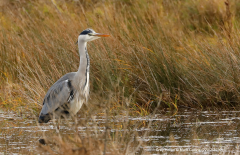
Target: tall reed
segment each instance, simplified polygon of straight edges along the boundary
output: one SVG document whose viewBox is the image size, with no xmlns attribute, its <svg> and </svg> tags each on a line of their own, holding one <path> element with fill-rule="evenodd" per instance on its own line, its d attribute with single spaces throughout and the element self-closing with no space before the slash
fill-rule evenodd
<svg viewBox="0 0 240 155">
<path fill-rule="evenodd" d="M 129 100 L 128 104 L 134 109 L 150 111 L 156 104 L 161 94 L 164 102 L 161 106 L 177 109 L 182 106 L 202 108 L 207 107 L 224 107 L 237 106 L 239 98 L 239 45 L 238 18 L 234 5 L 240 3 L 236 0 L 228 4 L 223 1 L 168 1 L 164 0 L 154 1 L 90 1 L 86 2 L 80 1 L 29 1 L 7 1 L 1 6 L 0 35 L 1 49 L 0 56 L 2 85 L 1 86 L 1 105 L 12 107 L 12 100 L 20 99 L 23 106 L 28 106 L 37 111 L 41 106 L 45 93 L 52 84 L 65 73 L 77 70 L 79 62 L 76 41 L 79 33 L 89 27 L 93 28 L 96 32 L 109 33 L 112 37 L 89 43 L 89 51 L 91 62 L 91 97 L 90 104 L 96 97 L 100 100 L 107 100 L 114 95 L 115 101 L 112 105 L 126 105 L 126 96 Z"/>
</svg>

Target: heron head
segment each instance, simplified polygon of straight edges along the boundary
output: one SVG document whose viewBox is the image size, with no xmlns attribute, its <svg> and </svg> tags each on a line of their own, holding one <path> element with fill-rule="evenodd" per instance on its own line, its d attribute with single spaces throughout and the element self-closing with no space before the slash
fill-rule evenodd
<svg viewBox="0 0 240 155">
<path fill-rule="evenodd" d="M 83 31 L 82 31 L 79 36 L 78 38 L 78 42 L 87 42 L 92 41 L 98 39 L 102 37 L 109 37 L 110 35 L 105 34 L 97 33 L 93 30 L 91 29 L 87 29 Z"/>
</svg>

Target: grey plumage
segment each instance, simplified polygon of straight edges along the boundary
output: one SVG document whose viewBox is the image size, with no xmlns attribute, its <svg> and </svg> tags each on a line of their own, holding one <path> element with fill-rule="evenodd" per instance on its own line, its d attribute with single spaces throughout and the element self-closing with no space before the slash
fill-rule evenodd
<svg viewBox="0 0 240 155">
<path fill-rule="evenodd" d="M 97 39 L 101 37 L 107 37 L 110 35 L 100 34 L 91 29 L 86 29 L 79 35 L 78 40 L 78 44 L 80 59 L 80 63 L 78 71 L 69 73 L 63 76 L 56 82 L 52 85 L 46 94 L 44 98 L 43 105 L 39 118 L 39 123 L 46 123 L 50 120 L 54 118 L 67 117 L 75 115 L 80 109 L 83 103 L 87 102 L 89 94 L 89 74 L 90 62 L 87 49 L 87 42 Z"/>
</svg>

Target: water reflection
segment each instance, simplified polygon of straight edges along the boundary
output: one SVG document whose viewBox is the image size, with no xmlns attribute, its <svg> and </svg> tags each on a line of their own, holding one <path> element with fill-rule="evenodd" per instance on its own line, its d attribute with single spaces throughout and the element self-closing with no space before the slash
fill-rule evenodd
<svg viewBox="0 0 240 155">
<path fill-rule="evenodd" d="M 171 113 L 157 114 L 152 117 L 136 117 L 116 116 L 108 118 L 109 126 L 109 130 L 113 136 L 117 133 L 128 133 L 130 138 L 140 139 L 143 143 L 140 148 L 138 153 L 154 154 L 171 153 L 177 152 L 197 154 L 207 153 L 219 154 L 219 152 L 226 153 L 226 152 L 239 153 L 240 135 L 240 111 L 224 111 L 220 112 L 198 111 L 182 111 L 173 116 Z M 38 140 L 43 137 L 41 136 L 55 133 L 55 127 L 52 122 L 49 123 L 40 127 L 36 123 L 34 118 L 20 116 L 13 113 L 0 113 L 0 153 L 12 153 L 35 152 L 38 145 Z M 85 134 L 86 131 L 99 132 L 105 132 L 105 126 L 106 120 L 105 116 L 95 116 L 88 120 L 79 116 L 78 121 L 87 121 L 86 126 L 78 126 L 77 129 L 80 134 Z M 73 134 L 76 130 L 72 128 L 67 124 L 75 124 L 72 122 L 65 122 L 60 127 L 61 132 L 64 134 Z M 128 124 L 127 128 L 122 127 L 124 122 Z M 151 122 L 151 126 L 147 127 L 149 122 Z M 147 132 L 146 136 L 143 134 Z"/>
</svg>

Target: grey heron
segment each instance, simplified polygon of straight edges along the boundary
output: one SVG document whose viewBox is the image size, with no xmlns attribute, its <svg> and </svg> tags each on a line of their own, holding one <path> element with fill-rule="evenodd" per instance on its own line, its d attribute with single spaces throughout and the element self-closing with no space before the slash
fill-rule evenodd
<svg viewBox="0 0 240 155">
<path fill-rule="evenodd" d="M 87 49 L 87 42 L 92 41 L 101 37 L 107 37 L 110 35 L 98 33 L 91 29 L 86 29 L 80 33 L 77 43 L 78 43 L 78 46 L 80 58 L 80 64 L 77 72 L 72 72 L 68 73 L 63 76 L 53 84 L 47 92 L 44 98 L 42 110 L 41 110 L 38 121 L 40 123 L 47 123 L 49 120 L 64 117 L 74 116 L 78 112 L 82 106 L 84 102 L 87 102 L 89 94 L 89 72 L 90 62 Z"/>
</svg>

